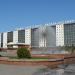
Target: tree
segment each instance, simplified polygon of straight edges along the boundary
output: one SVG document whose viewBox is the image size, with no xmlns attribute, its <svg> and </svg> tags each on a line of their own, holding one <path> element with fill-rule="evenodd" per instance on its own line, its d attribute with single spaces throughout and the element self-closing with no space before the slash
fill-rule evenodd
<svg viewBox="0 0 75 75">
<path fill-rule="evenodd" d="M 71 54 L 75 52 L 75 47 L 72 43 L 72 46 L 63 46 L 62 49 L 66 51 L 71 53 Z"/>
<path fill-rule="evenodd" d="M 30 51 L 26 48 L 18 48 L 17 53 L 18 58 L 31 58 L 31 56 Z"/>
</svg>

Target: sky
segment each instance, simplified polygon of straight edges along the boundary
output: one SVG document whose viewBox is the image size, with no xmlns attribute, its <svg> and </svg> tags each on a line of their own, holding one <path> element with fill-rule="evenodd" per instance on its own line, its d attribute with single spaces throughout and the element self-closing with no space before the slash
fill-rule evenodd
<svg viewBox="0 0 75 75">
<path fill-rule="evenodd" d="M 75 0 L 0 0 L 0 32 L 3 32 L 15 30 L 17 28 L 23 28 L 34 25 L 43 24 L 53 22 L 57 22 L 67 20 L 75 20 Z"/>
</svg>

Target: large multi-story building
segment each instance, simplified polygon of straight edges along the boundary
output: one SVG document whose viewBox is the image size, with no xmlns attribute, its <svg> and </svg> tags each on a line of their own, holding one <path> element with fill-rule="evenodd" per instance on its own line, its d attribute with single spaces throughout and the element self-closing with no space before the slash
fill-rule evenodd
<svg viewBox="0 0 75 75">
<path fill-rule="evenodd" d="M 69 45 L 67 46 L 75 45 L 75 22 L 66 22 L 68 23 L 64 23 L 52 24 L 54 25 L 47 24 L 40 26 L 32 28 L 20 29 L 13 31 L 6 32 L 0 33 L 0 47 L 3 48 L 8 48 L 9 47 L 14 48 L 18 48 L 18 45 L 30 45 L 32 47 L 39 47 L 37 48 L 46 47 L 51 47 L 62 46 Z"/>
<path fill-rule="evenodd" d="M 60 24 L 56 25 L 56 46 L 70 46 L 75 45 L 75 23 L 74 22 L 72 23 L 68 23 Z"/>
</svg>

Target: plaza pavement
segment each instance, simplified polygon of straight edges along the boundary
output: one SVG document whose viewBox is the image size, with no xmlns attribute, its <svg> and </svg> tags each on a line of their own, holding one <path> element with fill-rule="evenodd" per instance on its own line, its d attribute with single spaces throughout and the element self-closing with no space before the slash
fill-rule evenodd
<svg viewBox="0 0 75 75">
<path fill-rule="evenodd" d="M 14 65 L 10 65 L 0 64 L 0 75 L 75 75 L 75 64 L 67 65 L 69 66 L 64 69 L 50 69 L 45 66 L 21 66 L 17 65 L 19 66 Z"/>
</svg>

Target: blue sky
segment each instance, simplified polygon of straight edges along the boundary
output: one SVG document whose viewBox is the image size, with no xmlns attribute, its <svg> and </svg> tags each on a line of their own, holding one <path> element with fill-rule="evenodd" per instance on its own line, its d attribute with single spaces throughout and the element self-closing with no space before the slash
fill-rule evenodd
<svg viewBox="0 0 75 75">
<path fill-rule="evenodd" d="M 24 28 L 31 25 L 36 24 L 43 24 L 51 22 L 55 22 L 67 20 L 75 20 L 75 0 L 0 0 L 0 32 L 10 31 L 15 29 L 16 28 L 23 27 L 21 28 L 25 27 Z"/>
</svg>

